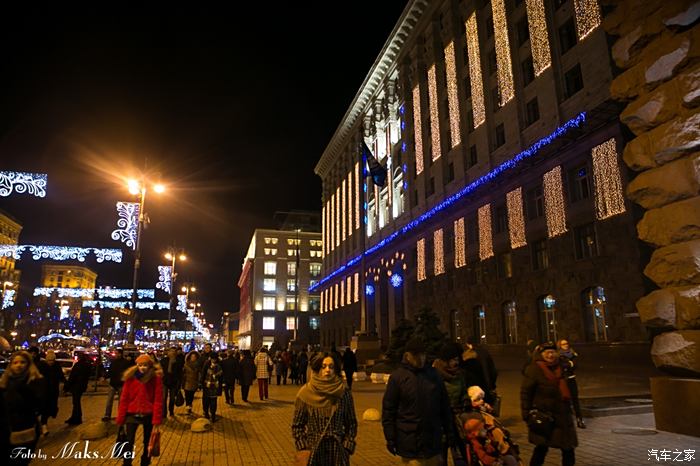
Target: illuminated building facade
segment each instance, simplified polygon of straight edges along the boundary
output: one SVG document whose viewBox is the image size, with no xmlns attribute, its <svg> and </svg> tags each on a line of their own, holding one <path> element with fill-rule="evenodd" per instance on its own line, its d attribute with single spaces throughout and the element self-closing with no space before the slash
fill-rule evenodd
<svg viewBox="0 0 700 466">
<path fill-rule="evenodd" d="M 576 342 L 635 341 L 646 339 L 634 302 L 645 294 L 632 214 L 622 195 L 629 177 L 620 161 L 624 142 L 618 121 L 619 109 L 610 99 L 611 61 L 597 1 L 553 0 L 434 1 L 410 1 L 314 169 L 322 181 L 323 237 L 331 247 L 324 249 L 323 276 L 314 290 L 321 293 L 321 344 L 347 345 L 357 332 L 377 336 L 385 349 L 396 321 L 428 306 L 439 313 L 444 331 L 458 341 L 474 336 L 490 344 L 511 344 L 564 337 Z M 358 180 L 356 167 L 361 137 L 389 173 L 384 187 L 375 187 L 370 178 Z M 345 282 L 362 273 L 367 312 L 362 313 L 362 299 L 338 299 Z M 350 216 L 348 223 L 340 223 L 338 214 Z"/>
<path fill-rule="evenodd" d="M 319 227 L 315 226 L 312 231 L 287 229 L 278 230 L 256 229 L 251 240 L 238 283 L 240 290 L 240 304 L 237 341 L 232 342 L 241 348 L 258 350 L 263 345 L 270 347 L 275 341 L 284 348 L 294 339 L 295 315 L 298 319 L 297 341 L 301 344 L 317 344 L 319 340 L 319 324 L 320 298 L 319 293 L 308 292 L 309 288 L 320 279 L 322 267 L 323 244 Z"/>
<path fill-rule="evenodd" d="M 18 245 L 19 237 L 22 227 L 20 223 L 8 214 L 0 210 L 0 245 Z M 16 260 L 11 256 L 0 255 L 0 284 L 7 282 L 11 282 L 17 286 L 19 282 L 21 272 L 15 268 Z"/>
</svg>

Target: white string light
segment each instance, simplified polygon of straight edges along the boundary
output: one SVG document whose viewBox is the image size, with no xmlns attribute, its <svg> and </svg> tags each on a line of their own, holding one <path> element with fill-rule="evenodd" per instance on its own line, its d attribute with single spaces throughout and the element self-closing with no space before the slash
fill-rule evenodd
<svg viewBox="0 0 700 466">
<path fill-rule="evenodd" d="M 111 234 L 111 238 L 114 240 L 124 242 L 126 245 L 134 250 L 136 249 L 138 225 L 139 217 L 140 203 L 124 202 L 116 202 L 117 211 L 119 218 L 117 222 L 117 227 Z"/>
<path fill-rule="evenodd" d="M 334 309 L 338 309 L 339 305 L 339 288 L 338 283 L 335 283 L 334 288 Z"/>
<path fill-rule="evenodd" d="M 565 208 L 561 172 L 561 167 L 558 166 L 544 174 L 543 188 L 544 194 L 546 220 L 549 238 L 555 237 L 567 232 Z"/>
<path fill-rule="evenodd" d="M 502 107 L 514 97 L 514 89 L 510 49 L 508 34 L 508 28 L 504 0 L 491 0 L 493 15 L 494 35 L 497 63 L 497 73 L 500 96 L 500 106 Z"/>
<path fill-rule="evenodd" d="M 360 166 L 359 162 L 356 162 L 355 167 L 355 175 L 354 179 L 355 181 L 354 185 L 355 193 L 355 230 L 360 228 L 361 215 L 360 214 L 360 204 L 361 200 L 360 191 Z"/>
<path fill-rule="evenodd" d="M 355 303 L 359 301 L 359 273 L 356 272 L 354 275 L 354 291 L 353 289 L 354 298 L 353 300 Z"/>
<path fill-rule="evenodd" d="M 345 280 L 341 279 L 339 284 L 340 286 L 340 293 L 339 291 L 340 297 L 340 307 L 344 307 L 345 305 Z"/>
<path fill-rule="evenodd" d="M 531 47 L 535 76 L 539 76 L 542 72 L 551 66 L 551 57 L 544 4 L 544 0 L 526 0 L 526 5 Z"/>
<path fill-rule="evenodd" d="M 62 298 L 66 297 L 73 298 L 84 298 L 82 297 L 93 298 L 96 292 L 99 299 L 108 299 L 131 298 L 133 291 L 132 289 L 104 288 L 64 288 L 36 287 L 33 292 L 33 296 L 37 297 L 40 296 L 50 297 L 55 292 L 58 298 Z M 137 289 L 137 295 L 139 299 L 155 299 L 155 289 Z"/>
<path fill-rule="evenodd" d="M 575 13 L 576 19 L 577 36 L 579 41 L 584 39 L 596 28 L 600 25 L 601 17 L 599 6 L 597 0 L 574 0 Z"/>
<path fill-rule="evenodd" d="M 323 242 L 322 249 L 324 257 L 324 259 L 327 254 L 326 248 L 327 246 L 327 242 L 326 235 L 327 231 L 326 224 L 326 205 L 322 205 L 322 234 Z"/>
<path fill-rule="evenodd" d="M 172 266 L 158 266 L 159 278 L 156 284 L 156 288 L 161 289 L 169 294 L 171 293 L 172 279 Z"/>
<path fill-rule="evenodd" d="M 346 239 L 346 217 L 345 213 L 347 208 L 346 187 L 347 187 L 345 178 L 343 179 L 341 185 L 342 188 L 341 193 L 341 206 L 340 211 L 341 223 L 342 241 L 344 242 Z"/>
<path fill-rule="evenodd" d="M 346 279 L 346 302 L 349 306 L 352 302 L 352 276 L 348 276 Z"/>
<path fill-rule="evenodd" d="M 432 151 L 432 160 L 435 161 L 441 157 L 440 119 L 439 116 L 439 103 L 437 94 L 436 71 L 435 63 L 429 67 L 428 73 L 428 86 L 429 108 L 431 129 Z"/>
<path fill-rule="evenodd" d="M 14 192 L 18 194 L 26 193 L 34 196 L 43 198 L 46 194 L 47 178 L 47 174 L 6 171 L 0 171 L 0 197 L 8 197 Z"/>
<path fill-rule="evenodd" d="M 425 256 L 425 240 L 424 238 L 417 241 L 417 281 L 422 281 L 426 279 Z"/>
<path fill-rule="evenodd" d="M 117 309 L 121 309 L 131 307 L 131 301 L 111 301 L 89 300 L 85 300 L 81 303 L 83 308 L 94 308 L 98 306 L 102 308 Z M 170 308 L 170 302 L 136 302 L 136 309 L 148 309 L 152 310 L 157 308 L 159 310 L 166 310 Z"/>
<path fill-rule="evenodd" d="M 0 245 L 0 256 L 12 257 L 18 261 L 24 252 L 28 250 L 32 255 L 33 260 L 49 259 L 58 261 L 71 260 L 85 261 L 87 255 L 93 253 L 98 263 L 109 261 L 120 263 L 122 259 L 122 251 L 118 249 L 104 248 L 93 248 L 54 246 L 24 245 Z"/>
<path fill-rule="evenodd" d="M 593 148 L 592 153 L 595 195 L 596 213 L 596 218 L 600 220 L 625 212 L 625 206 L 621 178 L 619 169 L 617 148 L 615 139 L 612 138 L 607 141 Z"/>
<path fill-rule="evenodd" d="M 417 175 L 423 172 L 424 167 L 423 158 L 422 124 L 421 106 L 420 97 L 420 87 L 417 83 L 413 89 L 413 114 L 414 130 L 415 152 L 416 174 Z"/>
<path fill-rule="evenodd" d="M 353 183 L 352 170 L 348 173 L 347 184 L 347 193 L 348 197 L 346 207 L 348 217 L 347 222 L 348 237 L 352 236 L 353 232 Z"/>
<path fill-rule="evenodd" d="M 434 259 L 434 272 L 435 276 L 443 274 L 445 272 L 444 261 L 443 228 L 434 231 L 433 245 Z"/>
<path fill-rule="evenodd" d="M 341 210 L 340 203 L 341 199 L 340 190 L 340 186 L 336 187 L 335 202 L 335 220 L 334 218 L 335 224 L 335 246 L 338 247 L 340 246 L 341 232 L 340 220 L 341 214 Z"/>
<path fill-rule="evenodd" d="M 448 109 L 450 124 L 451 148 L 453 148 L 461 143 L 460 112 L 455 57 L 454 41 L 450 41 L 444 49 L 446 72 L 448 103 Z"/>
<path fill-rule="evenodd" d="M 520 187 L 507 193 L 507 199 L 508 219 L 511 248 L 514 249 L 527 245 L 525 234 L 525 224 L 523 210 L 522 189 Z"/>
<path fill-rule="evenodd" d="M 334 227 L 335 223 L 334 221 L 335 217 L 335 196 L 336 195 L 332 194 L 329 201 L 330 208 L 329 209 L 330 212 L 328 220 L 329 226 L 329 246 L 331 253 L 335 248 L 335 231 Z"/>
<path fill-rule="evenodd" d="M 1 310 L 2 309 L 7 309 L 15 305 L 14 299 L 16 292 L 16 290 L 12 289 L 6 289 L 3 295 L 2 304 Z"/>
<path fill-rule="evenodd" d="M 454 258 L 455 268 L 460 268 L 466 265 L 466 253 L 465 230 L 465 225 L 463 217 L 454 221 L 454 226 L 455 254 Z"/>
<path fill-rule="evenodd" d="M 490 204 L 486 204 L 478 209 L 479 244 L 479 255 L 481 260 L 488 259 L 494 255 L 492 237 L 491 212 Z"/>
<path fill-rule="evenodd" d="M 475 129 L 485 122 L 485 111 L 482 76 L 479 45 L 478 32 L 475 13 L 471 14 L 466 23 L 466 34 L 469 63 L 469 69 L 471 88 L 471 93 L 473 120 L 473 125 Z"/>
</svg>

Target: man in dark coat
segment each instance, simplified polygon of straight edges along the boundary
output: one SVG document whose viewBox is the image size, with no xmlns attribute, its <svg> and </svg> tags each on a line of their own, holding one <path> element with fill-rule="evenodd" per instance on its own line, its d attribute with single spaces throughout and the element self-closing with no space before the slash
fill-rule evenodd
<svg viewBox="0 0 700 466">
<path fill-rule="evenodd" d="M 224 386 L 223 389 L 227 404 L 234 405 L 234 397 L 235 383 L 236 379 L 240 377 L 239 372 L 240 369 L 238 360 L 234 356 L 233 351 L 229 351 L 228 353 L 222 351 L 222 356 L 228 356 L 220 361 L 223 374 L 223 382 Z"/>
<path fill-rule="evenodd" d="M 46 389 L 46 403 L 45 410 L 41 416 L 41 427 L 43 435 L 47 435 L 48 431 L 47 422 L 49 417 L 56 418 L 58 411 L 58 401 L 61 383 L 67 383 L 62 369 L 56 361 L 56 356 L 53 350 L 46 351 L 46 373 L 42 374 L 44 376 Z"/>
<path fill-rule="evenodd" d="M 417 459 L 429 464 L 438 464 L 441 458 L 443 433 L 447 438 L 449 445 L 453 444 L 451 424 L 452 418 L 447 392 L 439 375 L 432 367 L 426 366 L 426 348 L 421 339 L 413 338 L 407 342 L 401 366 L 391 374 L 382 402 L 382 420 L 383 430 L 389 452 L 397 454 L 406 460 Z"/>
<path fill-rule="evenodd" d="M 121 390 L 124 383 L 122 379 L 124 372 L 133 365 L 133 361 L 128 360 L 123 357 L 123 350 L 118 348 L 115 352 L 115 358 L 111 361 L 108 374 L 110 387 L 107 399 L 103 421 L 107 421 L 111 420 L 113 401 L 116 394 L 118 401 L 121 395 Z"/>
<path fill-rule="evenodd" d="M 485 346 L 481 345 L 479 339 L 476 337 L 472 336 L 467 339 L 468 344 L 476 353 L 477 359 L 480 363 L 483 374 L 483 379 L 485 386 L 481 388 L 485 390 L 485 401 L 490 404 L 494 403 L 495 399 L 496 381 L 498 373 L 492 358 Z"/>
<path fill-rule="evenodd" d="M 70 425 L 78 425 L 82 423 L 82 414 L 81 399 L 83 394 L 87 389 L 89 380 L 92 370 L 90 365 L 87 361 L 87 356 L 83 353 L 79 353 L 78 358 L 71 370 L 66 384 L 64 384 L 64 392 L 70 392 L 72 396 L 73 407 L 71 417 L 64 422 Z"/>
<path fill-rule="evenodd" d="M 571 412 L 570 393 L 559 363 L 559 355 L 554 343 L 546 343 L 539 346 L 540 353 L 534 356 L 534 360 L 525 371 L 521 389 L 521 402 L 522 418 L 527 422 L 533 409 L 551 415 L 554 419 L 553 424 L 547 433 L 539 431 L 529 427 L 528 441 L 536 446 L 530 464 L 534 466 L 543 465 L 549 447 L 562 449 L 562 466 L 570 466 L 575 464 L 575 448 L 578 444 L 576 430 Z"/>
<path fill-rule="evenodd" d="M 240 363 L 240 379 L 242 398 L 243 402 L 248 402 L 248 397 L 249 389 L 256 377 L 256 367 L 251 354 L 250 350 L 243 350 L 243 357 Z"/>
<path fill-rule="evenodd" d="M 353 375 L 357 370 L 357 361 L 355 353 L 348 346 L 343 355 L 342 362 L 343 360 L 343 371 L 345 372 L 348 388 L 352 388 L 353 379 Z"/>
<path fill-rule="evenodd" d="M 183 372 L 183 362 L 177 356 L 177 350 L 174 348 L 170 348 L 166 357 L 163 358 L 160 363 L 163 371 L 162 385 L 163 387 L 163 395 L 162 399 L 163 411 L 162 418 L 166 419 L 168 410 L 171 416 L 174 416 L 175 401 L 182 384 Z"/>
</svg>

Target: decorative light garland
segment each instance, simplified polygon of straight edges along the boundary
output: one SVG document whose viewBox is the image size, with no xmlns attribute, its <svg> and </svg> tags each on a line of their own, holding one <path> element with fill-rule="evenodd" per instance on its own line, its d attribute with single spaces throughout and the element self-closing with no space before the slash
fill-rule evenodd
<svg viewBox="0 0 700 466">
<path fill-rule="evenodd" d="M 156 288 L 160 289 L 167 293 L 167 294 L 171 294 L 172 280 L 172 266 L 158 266 L 159 278 L 156 284 Z"/>
<path fill-rule="evenodd" d="M 418 82 L 413 89 L 412 93 L 413 95 L 413 115 L 414 131 L 415 153 L 416 175 L 418 175 L 423 172 L 424 166 L 423 157 L 422 124 L 421 106 L 420 97 L 421 99 L 420 87 Z"/>
<path fill-rule="evenodd" d="M 454 249 L 454 260 L 455 268 L 460 268 L 466 265 L 466 252 L 465 229 L 464 217 L 462 217 L 454 221 L 454 238 L 455 242 Z"/>
<path fill-rule="evenodd" d="M 6 171 L 0 171 L 0 197 L 8 197 L 14 192 L 18 194 L 26 193 L 38 197 L 42 198 L 46 196 L 47 174 Z"/>
<path fill-rule="evenodd" d="M 69 297 L 70 298 L 81 298 L 86 297 L 93 298 L 96 293 L 99 299 L 108 299 L 131 298 L 133 291 L 132 289 L 104 288 L 66 288 L 38 287 L 33 290 L 33 297 L 42 296 L 49 297 L 55 292 L 59 298 Z M 137 295 L 139 299 L 155 299 L 155 289 L 137 289 Z"/>
<path fill-rule="evenodd" d="M 177 295 L 177 310 L 185 314 L 187 314 L 187 295 Z"/>
<path fill-rule="evenodd" d="M 617 148 L 615 139 L 612 138 L 607 141 L 597 146 L 592 149 L 592 154 L 596 211 L 596 218 L 602 220 L 618 214 L 624 213 L 626 209 L 624 201 L 622 183 L 619 169 Z"/>
<path fill-rule="evenodd" d="M 368 284 L 366 285 L 365 286 L 365 293 L 367 296 L 371 296 L 374 295 L 375 291 L 374 285 Z"/>
<path fill-rule="evenodd" d="M 339 290 L 338 283 L 335 283 L 334 288 L 334 293 L 333 291 L 334 299 L 334 309 L 338 309 L 339 305 Z"/>
<path fill-rule="evenodd" d="M 89 300 L 85 300 L 81 303 L 83 308 L 94 308 L 99 305 L 100 308 L 121 309 L 131 307 L 131 301 L 111 301 Z M 166 310 L 170 308 L 170 302 L 136 302 L 136 309 L 148 309 L 152 310 L 157 308 L 159 310 Z"/>
<path fill-rule="evenodd" d="M 136 249 L 139 215 L 140 207 L 140 203 L 124 202 L 121 201 L 116 203 L 117 212 L 120 217 L 117 222 L 117 227 L 111 234 L 111 239 L 123 242 L 127 245 L 125 246 L 132 248 L 132 251 Z"/>
<path fill-rule="evenodd" d="M 347 208 L 346 189 L 347 185 L 345 179 L 343 179 L 341 184 L 342 188 L 341 193 L 341 207 L 340 211 L 341 221 L 341 228 L 342 236 L 341 240 L 343 243 L 346 239 L 346 217 L 345 213 Z"/>
<path fill-rule="evenodd" d="M 575 13 L 576 19 L 577 36 L 579 41 L 584 39 L 596 28 L 601 24 L 601 16 L 599 6 L 597 0 L 574 0 Z"/>
<path fill-rule="evenodd" d="M 491 0 L 493 14 L 494 36 L 497 64 L 497 73 L 500 96 L 500 105 L 501 107 L 508 103 L 514 96 L 514 86 L 508 34 L 508 28 L 504 0 Z"/>
<path fill-rule="evenodd" d="M 354 275 L 354 298 L 353 300 L 355 303 L 359 301 L 359 274 L 357 271 Z"/>
<path fill-rule="evenodd" d="M 322 315 L 325 311 L 325 290 L 322 290 L 320 293 L 320 312 Z"/>
<path fill-rule="evenodd" d="M 360 166 L 359 162 L 356 162 L 355 167 L 355 174 L 354 178 L 355 182 L 354 184 L 355 194 L 355 229 L 360 229 L 360 221 L 361 217 L 360 212 L 360 179 L 359 166 Z"/>
<path fill-rule="evenodd" d="M 348 275 L 346 279 L 346 302 L 349 306 L 352 302 L 352 276 Z"/>
<path fill-rule="evenodd" d="M 1 309 L 6 309 L 11 307 L 15 305 L 14 299 L 16 292 L 16 290 L 12 289 L 6 289 L 3 295 L 2 305 Z"/>
<path fill-rule="evenodd" d="M 448 109 L 450 125 L 451 148 L 453 148 L 461 143 L 460 112 L 455 56 L 454 41 L 450 41 L 444 50 L 446 72 L 448 103 Z"/>
<path fill-rule="evenodd" d="M 347 223 L 348 237 L 352 236 L 353 232 L 353 183 L 352 170 L 350 170 L 348 174 L 347 181 L 347 200 L 346 209 L 348 218 L 347 219 Z"/>
<path fill-rule="evenodd" d="M 561 167 L 557 166 L 548 172 L 544 174 L 543 182 L 544 200 L 548 237 L 552 238 L 567 232 L 565 208 L 561 172 Z"/>
<path fill-rule="evenodd" d="M 104 248 L 92 248 L 57 246 L 28 245 L 0 245 L 0 256 L 10 257 L 19 260 L 24 252 L 28 250 L 32 255 L 33 260 L 49 259 L 58 261 L 71 260 L 77 260 L 83 263 L 87 255 L 93 253 L 98 263 L 109 261 L 120 263 L 122 259 L 122 251 L 118 249 Z"/>
<path fill-rule="evenodd" d="M 435 276 L 443 274 L 445 272 L 444 259 L 443 231 L 441 227 L 440 229 L 434 231 L 433 238 L 434 267 L 434 274 Z"/>
<path fill-rule="evenodd" d="M 417 281 L 422 281 L 426 279 L 425 254 L 425 240 L 426 239 L 422 238 L 417 241 L 416 245 L 417 251 Z"/>
<path fill-rule="evenodd" d="M 326 249 L 327 245 L 326 235 L 327 231 L 326 224 L 326 207 L 324 204 L 322 207 L 322 234 L 323 242 L 322 249 L 324 257 L 327 255 Z"/>
<path fill-rule="evenodd" d="M 340 307 L 344 307 L 345 305 L 345 280 L 341 279 L 339 283 L 340 289 L 340 299 L 339 297 L 340 303 Z"/>
<path fill-rule="evenodd" d="M 340 223 L 341 211 L 340 200 L 341 202 L 340 193 L 340 186 L 336 187 L 335 202 L 335 227 L 334 225 L 335 231 L 335 246 L 338 247 L 340 246 L 341 232 Z"/>
<path fill-rule="evenodd" d="M 542 72 L 551 66 L 551 57 L 548 34 L 544 4 L 544 0 L 526 0 L 526 5 L 533 65 L 535 76 L 539 76 Z"/>
<path fill-rule="evenodd" d="M 512 250 L 526 245 L 525 224 L 523 209 L 522 188 L 520 187 L 507 193 L 507 203 L 508 217 L 509 235 Z"/>
<path fill-rule="evenodd" d="M 332 194 L 330 200 L 330 216 L 329 220 L 330 248 L 331 252 L 335 250 L 335 234 L 336 236 L 335 223 L 336 214 L 335 211 L 335 194 Z"/>
<path fill-rule="evenodd" d="M 482 261 L 494 256 L 492 236 L 491 213 L 490 204 L 486 204 L 478 209 L 478 214 L 479 256 Z"/>
<path fill-rule="evenodd" d="M 395 288 L 399 288 L 403 283 L 403 279 L 401 275 L 397 274 L 392 274 L 390 278 L 390 282 L 393 287 Z"/>
<path fill-rule="evenodd" d="M 581 113 L 561 126 L 545 137 L 539 140 L 525 150 L 519 153 L 511 159 L 499 165 L 489 172 L 475 180 L 456 193 L 446 198 L 441 202 L 415 219 L 409 222 L 360 254 L 351 259 L 331 272 L 308 290 L 313 291 L 347 269 L 359 264 L 363 255 L 367 257 L 388 245 L 398 238 L 407 234 L 439 213 L 447 209 L 466 196 L 472 193 L 485 184 L 497 178 L 505 172 L 517 166 L 524 160 L 532 156 L 556 139 L 574 129 L 582 126 L 586 121 L 586 112 Z"/>
<path fill-rule="evenodd" d="M 467 47 L 469 62 L 469 71 L 471 87 L 471 93 L 473 121 L 474 130 L 485 122 L 485 111 L 483 87 L 478 34 L 476 15 L 472 12 L 466 23 L 466 33 Z"/>
<path fill-rule="evenodd" d="M 439 104 L 437 92 L 436 73 L 436 67 L 434 63 L 428 70 L 428 87 L 429 107 L 431 130 L 431 134 L 432 148 L 431 152 L 432 160 L 435 161 L 441 157 L 440 117 L 439 116 Z"/>
</svg>

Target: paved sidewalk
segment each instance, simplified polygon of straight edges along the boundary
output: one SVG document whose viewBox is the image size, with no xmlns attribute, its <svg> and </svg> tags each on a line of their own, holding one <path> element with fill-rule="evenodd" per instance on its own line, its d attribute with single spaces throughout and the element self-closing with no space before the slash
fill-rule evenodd
<svg viewBox="0 0 700 466">
<path fill-rule="evenodd" d="M 211 432 L 197 434 L 190 432 L 189 425 L 194 418 L 184 414 L 185 408 L 176 408 L 176 419 L 168 420 L 162 429 L 162 455 L 151 464 L 174 465 L 288 465 L 293 463 L 294 448 L 290 428 L 293 411 L 293 401 L 298 387 L 272 385 L 270 389 L 270 400 L 265 402 L 256 401 L 243 405 L 240 401 L 240 390 L 236 392 L 237 402 L 232 408 L 219 399 L 219 418 Z M 658 464 L 655 460 L 649 460 L 648 449 L 675 450 L 695 449 L 695 461 L 675 464 L 700 464 L 700 438 L 661 433 L 646 435 L 614 434 L 610 430 L 618 428 L 633 428 L 638 433 L 649 433 L 638 428 L 653 428 L 653 417 L 649 414 L 587 419 L 588 429 L 578 431 L 580 446 L 576 451 L 577 464 L 596 466 Z M 364 410 L 371 407 L 380 409 L 384 386 L 359 381 L 353 389 L 359 425 L 356 454 L 352 456 L 352 463 L 359 465 L 387 465 L 400 464 L 400 460 L 386 452 L 380 422 L 362 422 L 361 415 Z M 95 451 L 101 456 L 108 454 L 116 436 L 116 427 L 112 424 L 112 436 L 98 441 L 85 442 L 79 439 L 79 428 L 69 428 L 62 422 L 70 415 L 70 397 L 61 397 L 59 417 L 49 422 L 51 434 L 38 445 L 48 458 L 35 460 L 33 464 L 71 465 L 80 464 L 118 464 L 117 460 L 106 458 L 91 459 L 53 458 L 67 442 L 77 442 L 74 452 Z M 519 419 L 517 386 L 518 380 L 517 374 L 504 373 L 499 380 L 504 402 L 502 418 L 520 445 L 525 464 L 529 462 L 532 446 L 527 443 L 525 426 Z M 102 417 L 105 401 L 104 395 L 95 395 L 83 399 L 84 421 L 97 422 Z M 547 465 L 560 465 L 560 452 L 552 451 L 548 456 Z M 196 415 L 201 415 L 201 399 L 198 395 L 194 403 Z M 137 465 L 142 440 L 139 435 L 137 439 Z M 251 401 L 256 399 L 257 391 L 251 390 Z"/>
</svg>

